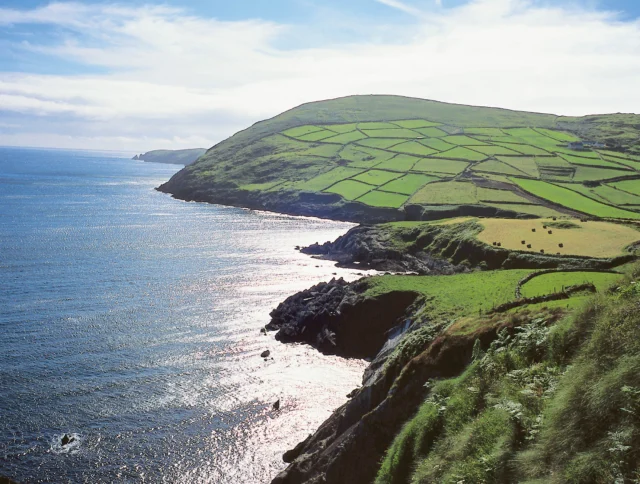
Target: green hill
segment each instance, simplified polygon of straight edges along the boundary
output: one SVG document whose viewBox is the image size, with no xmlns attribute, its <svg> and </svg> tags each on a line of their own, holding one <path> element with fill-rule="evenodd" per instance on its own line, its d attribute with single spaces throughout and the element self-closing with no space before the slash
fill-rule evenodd
<svg viewBox="0 0 640 484">
<path fill-rule="evenodd" d="M 266 121 L 260 122 L 211 148 L 197 162 L 181 171 L 160 189 L 178 198 L 273 210 L 288 213 L 360 221 L 443 218 L 454 215 L 556 216 L 562 213 L 577 216 L 586 215 L 597 218 L 640 219 L 640 145 L 639 136 L 640 116 L 619 114 L 574 118 L 493 108 L 465 106 L 396 96 L 352 96 L 302 105 Z"/>
<path fill-rule="evenodd" d="M 147 162 L 170 164 L 190 165 L 206 152 L 207 150 L 203 148 L 197 148 L 193 149 L 173 150 L 153 150 L 133 157 L 134 160 L 139 160 Z"/>
</svg>

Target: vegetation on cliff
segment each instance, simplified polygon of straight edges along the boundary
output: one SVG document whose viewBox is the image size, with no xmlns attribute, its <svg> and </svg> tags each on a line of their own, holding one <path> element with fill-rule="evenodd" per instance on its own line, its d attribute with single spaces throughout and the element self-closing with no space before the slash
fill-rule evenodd
<svg viewBox="0 0 640 484">
<path fill-rule="evenodd" d="M 510 332 L 506 329 L 499 331 L 495 339 L 484 352 L 479 342 L 474 345 L 473 361 L 459 377 L 427 380 L 428 395 L 417 412 L 403 427 L 386 453 L 376 479 L 377 484 L 435 482 L 637 482 L 640 477 L 640 319 L 637 308 L 640 297 L 635 281 L 639 274 L 637 269 L 625 282 L 590 298 L 580 311 L 555 321 L 547 317 L 538 317 Z"/>
</svg>

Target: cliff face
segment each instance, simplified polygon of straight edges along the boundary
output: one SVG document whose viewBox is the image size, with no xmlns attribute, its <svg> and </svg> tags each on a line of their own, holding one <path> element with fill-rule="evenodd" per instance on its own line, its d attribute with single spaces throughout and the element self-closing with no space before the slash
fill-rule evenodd
<svg viewBox="0 0 640 484">
<path fill-rule="evenodd" d="M 353 391 L 350 400 L 332 414 L 314 434 L 285 454 L 283 459 L 291 465 L 273 480 L 273 484 L 288 484 L 329 482 L 339 484 L 373 482 L 384 454 L 402 427 L 414 414 L 429 392 L 427 383 L 433 379 L 449 378 L 459 375 L 471 361 L 475 345 L 487 349 L 502 328 L 511 331 L 520 321 L 502 316 L 488 318 L 473 331 L 461 331 L 455 326 L 446 329 L 446 325 L 434 323 L 416 324 L 414 317 L 421 303 L 409 294 L 388 294 L 386 298 L 362 300 L 354 304 L 353 294 L 358 292 L 358 282 L 350 286 L 338 281 L 325 285 L 319 285 L 290 298 L 272 313 L 274 327 L 293 327 L 294 338 L 290 339 L 288 331 L 280 340 L 304 340 L 322 349 L 327 347 L 325 341 L 327 326 L 319 325 L 309 313 L 320 307 L 326 309 L 326 317 L 319 318 L 336 330 L 329 347 L 340 355 L 367 355 L 378 346 L 377 354 L 365 372 L 362 387 Z M 362 337 L 368 340 L 366 351 L 360 346 Z M 370 323 L 377 319 L 385 323 L 374 326 Z M 347 305 L 351 309 L 336 314 Z M 340 325 L 347 326 L 343 333 Z"/>
</svg>

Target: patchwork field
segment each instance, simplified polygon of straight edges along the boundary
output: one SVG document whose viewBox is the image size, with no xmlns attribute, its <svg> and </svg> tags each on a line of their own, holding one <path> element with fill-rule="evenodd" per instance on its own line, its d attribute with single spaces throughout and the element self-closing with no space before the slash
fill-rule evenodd
<svg viewBox="0 0 640 484">
<path fill-rule="evenodd" d="M 502 247 L 507 249 L 540 253 L 542 249 L 547 254 L 573 255 L 605 258 L 623 255 L 625 247 L 640 240 L 640 231 L 628 226 L 614 223 L 593 221 L 585 222 L 564 219 L 512 220 L 485 218 L 478 221 L 485 228 L 478 236 L 479 240 L 491 245 L 495 242 L 500 242 Z"/>
<path fill-rule="evenodd" d="M 568 144 L 580 140 L 571 133 L 545 128 L 458 127 L 426 119 L 408 119 L 395 121 L 298 126 L 281 132 L 292 142 L 312 142 L 315 155 L 335 153 L 331 150 L 319 151 L 319 146 L 341 143 L 342 147 L 328 163 L 328 169 L 338 163 L 343 171 L 338 173 L 335 168 L 313 179 L 294 183 L 290 188 L 324 190 L 368 205 L 399 208 L 406 202 L 428 205 L 486 205 L 532 215 L 557 214 L 558 207 L 600 218 L 640 219 L 634 191 L 640 193 L 640 174 L 634 166 L 639 164 L 633 155 L 608 150 L 572 149 Z M 475 187 L 482 179 L 484 183 L 496 183 L 499 178 L 505 184 L 499 197 L 476 193 Z M 382 196 L 348 180 L 362 182 L 398 196 Z M 599 194 L 583 183 L 600 182 Z M 350 172 L 344 168 L 362 169 L 357 173 Z M 339 173 L 345 174 L 342 180 L 338 179 Z M 324 187 L 329 179 L 334 182 Z"/>
<path fill-rule="evenodd" d="M 486 215 L 501 214 L 497 210 L 529 216 L 555 214 L 625 219 L 636 219 L 640 213 L 640 206 L 632 195 L 640 195 L 640 153 L 635 118 L 624 115 L 611 115 L 585 119 L 457 105 L 390 96 L 354 96 L 303 105 L 244 130 L 214 147 L 166 186 L 165 190 L 192 193 L 219 203 L 249 199 L 266 208 L 273 203 L 281 207 L 296 200 L 314 200 L 310 204 L 301 204 L 305 211 L 325 211 L 326 205 L 340 206 L 349 201 L 373 207 L 386 206 L 403 210 L 406 204 L 424 203 L 423 212 L 438 211 L 432 207 L 453 204 L 447 212 L 472 210 L 462 205 L 485 207 Z M 471 195 L 467 185 L 511 191 L 514 197 L 503 200 Z M 463 190 L 457 194 L 444 191 L 438 182 L 456 182 L 446 187 Z M 374 196 L 370 191 L 403 195 L 407 198 Z M 320 193 L 338 194 L 343 200 L 332 197 L 307 197 Z M 530 190 L 526 182 L 547 182 Z M 350 205 L 356 213 L 383 213 L 364 211 Z M 361 183 L 375 187 L 368 191 Z"/>
</svg>

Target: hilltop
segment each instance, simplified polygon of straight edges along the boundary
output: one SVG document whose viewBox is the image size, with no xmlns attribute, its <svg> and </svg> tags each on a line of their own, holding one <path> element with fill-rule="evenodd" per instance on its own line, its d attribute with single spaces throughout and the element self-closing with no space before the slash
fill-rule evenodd
<svg viewBox="0 0 640 484">
<path fill-rule="evenodd" d="M 577 118 L 483 107 L 474 107 L 394 96 L 353 96 L 306 104 L 256 124 L 211 148 L 194 164 L 183 169 L 159 189 L 181 199 L 203 201 L 296 214 L 362 222 L 438 219 L 459 215 L 518 217 L 586 216 L 619 219 L 640 219 L 640 115 L 612 114 Z"/>
<path fill-rule="evenodd" d="M 133 159 L 148 162 L 171 164 L 189 165 L 196 161 L 199 157 L 203 155 L 207 150 L 203 148 L 196 148 L 194 149 L 170 150 L 155 150 L 134 156 Z"/>
</svg>

